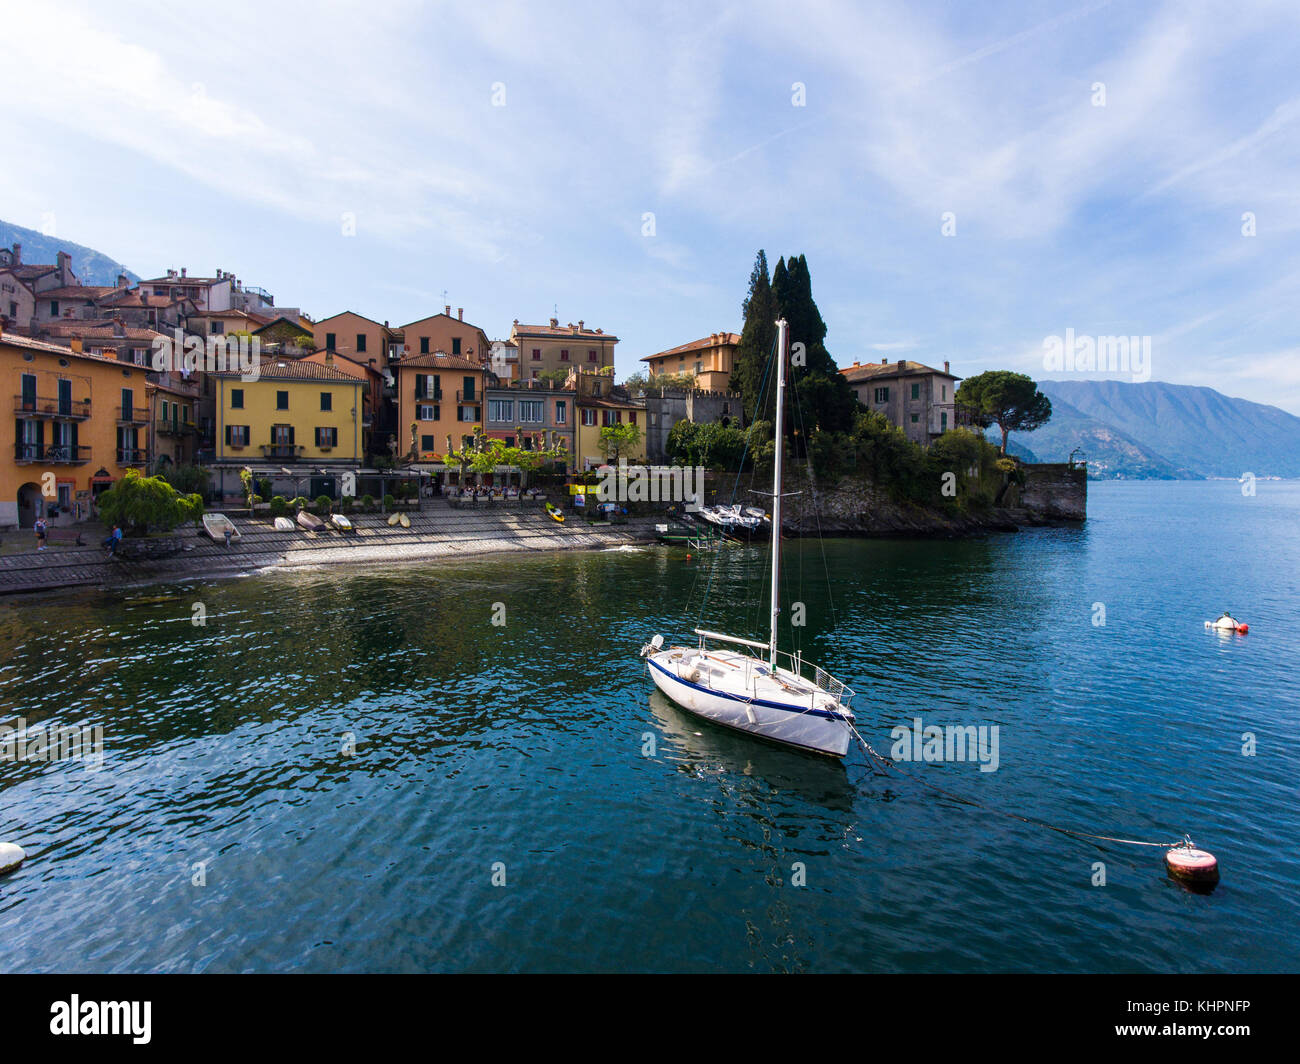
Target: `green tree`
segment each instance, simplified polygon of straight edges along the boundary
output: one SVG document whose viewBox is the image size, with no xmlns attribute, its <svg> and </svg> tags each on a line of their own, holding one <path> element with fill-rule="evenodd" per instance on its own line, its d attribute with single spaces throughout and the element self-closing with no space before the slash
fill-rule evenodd
<svg viewBox="0 0 1300 1064">
<path fill-rule="evenodd" d="M 599 435 L 599 445 L 607 460 L 613 462 L 617 461 L 620 456 L 626 456 L 627 452 L 635 449 L 641 440 L 641 429 L 636 425 L 625 422 L 601 428 Z"/>
<path fill-rule="evenodd" d="M 823 343 L 828 329 L 813 298 L 810 275 L 805 256 L 790 257 L 783 270 L 781 261 L 773 277 L 772 289 L 778 316 L 787 320 L 791 354 L 790 379 L 796 393 L 805 431 L 845 432 L 851 430 L 858 405 L 848 381 L 840 372 Z M 792 433 L 799 428 L 798 419 L 792 417 Z"/>
<path fill-rule="evenodd" d="M 202 498 L 196 494 L 182 496 L 161 476 L 143 477 L 138 470 L 129 469 L 119 481 L 101 495 L 99 502 L 101 516 L 108 526 L 119 525 L 136 535 L 146 534 L 149 530 L 168 531 L 186 520 L 199 521 L 203 512 Z"/>
<path fill-rule="evenodd" d="M 771 420 L 774 407 L 774 388 L 770 385 L 766 388 L 762 410 L 758 411 L 759 394 L 776 336 L 775 322 L 778 316 L 764 249 L 758 251 L 751 273 L 748 292 L 742 304 L 743 323 L 740 342 L 734 356 L 731 388 L 740 393 L 747 423 L 762 419 Z"/>
<path fill-rule="evenodd" d="M 1027 375 L 1001 370 L 983 372 L 963 381 L 955 393 L 955 403 L 969 411 L 972 422 L 982 428 L 997 424 L 1001 432 L 1001 453 L 1005 456 L 1009 431 L 1031 432 L 1040 427 L 1050 419 L 1052 411 L 1050 400 L 1039 390 L 1035 381 Z"/>
</svg>

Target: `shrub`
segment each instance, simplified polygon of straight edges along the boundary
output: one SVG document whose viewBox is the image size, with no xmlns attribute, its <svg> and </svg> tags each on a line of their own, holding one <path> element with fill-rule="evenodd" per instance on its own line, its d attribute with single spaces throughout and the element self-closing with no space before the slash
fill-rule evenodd
<svg viewBox="0 0 1300 1064">
<path fill-rule="evenodd" d="M 287 514 L 290 508 L 287 500 L 281 495 L 276 495 L 271 498 L 269 506 L 269 510 L 272 516 L 283 516 Z"/>
<path fill-rule="evenodd" d="M 375 501 L 373 496 L 369 494 L 364 494 L 360 500 L 360 504 L 363 511 L 370 512 L 375 508 Z"/>
<path fill-rule="evenodd" d="M 348 514 L 352 512 L 354 508 L 355 501 L 354 497 L 345 495 L 340 498 L 340 511 L 344 514 Z"/>
<path fill-rule="evenodd" d="M 99 503 L 101 516 L 108 526 L 118 524 L 136 534 L 146 534 L 151 527 L 164 532 L 187 520 L 202 516 L 202 500 L 196 495 L 182 496 L 161 476 L 143 477 L 138 470 L 128 469 L 122 479 L 102 494 Z M 198 502 L 197 516 L 194 509 L 196 498 Z"/>
<path fill-rule="evenodd" d="M 178 493 L 185 494 L 197 493 L 203 496 L 207 496 L 211 477 L 210 471 L 202 467 L 193 465 L 178 465 L 168 467 L 161 474 L 165 480 L 175 488 Z"/>
<path fill-rule="evenodd" d="M 297 510 L 307 509 L 309 505 L 309 500 L 304 496 L 301 495 L 292 500 L 292 507 Z"/>
<path fill-rule="evenodd" d="M 314 508 L 318 514 L 325 514 L 330 511 L 332 500 L 326 495 L 322 494 L 314 500 Z"/>
<path fill-rule="evenodd" d="M 385 509 L 393 509 L 396 504 L 396 500 L 392 494 L 385 494 L 383 500 Z"/>
</svg>

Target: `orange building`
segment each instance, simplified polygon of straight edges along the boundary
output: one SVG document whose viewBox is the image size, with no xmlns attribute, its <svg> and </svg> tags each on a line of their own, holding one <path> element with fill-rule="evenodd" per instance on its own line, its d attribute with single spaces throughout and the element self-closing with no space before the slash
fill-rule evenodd
<svg viewBox="0 0 1300 1064">
<path fill-rule="evenodd" d="M 403 357 L 441 353 L 479 363 L 485 362 L 490 356 L 490 342 L 482 329 L 463 320 L 463 308 L 458 308 L 456 317 L 451 317 L 451 306 L 446 306 L 445 312 L 402 326 Z"/>
<path fill-rule="evenodd" d="M 741 339 L 739 333 L 719 332 L 698 340 L 642 358 L 652 376 L 692 374 L 695 379 L 695 388 L 706 391 L 729 391 L 735 353 Z"/>
<path fill-rule="evenodd" d="M 541 373 L 559 370 L 576 370 L 585 373 L 612 367 L 618 338 L 599 329 L 586 329 L 584 320 L 562 326 L 555 317 L 545 326 L 523 325 L 516 319 L 513 324 L 509 340 L 518 347 L 519 376 L 522 380 L 537 379 Z"/>
<path fill-rule="evenodd" d="M 401 354 L 401 331 L 389 327 L 387 322 L 380 323 L 351 311 L 345 311 L 314 323 L 313 334 L 318 349 L 332 351 L 363 365 L 373 364 L 381 369 Z"/>
<path fill-rule="evenodd" d="M 37 516 L 46 516 L 52 525 L 68 524 L 90 517 L 90 501 L 122 476 L 128 467 L 146 467 L 150 393 L 144 369 L 118 360 L 11 334 L 0 333 L 0 372 L 13 405 L 15 434 L 10 446 L 0 453 L 0 528 L 31 527 Z"/>
<path fill-rule="evenodd" d="M 486 377 L 485 367 L 476 361 L 437 352 L 430 354 L 409 354 L 393 366 L 397 376 L 398 408 L 397 434 L 399 456 L 415 452 L 419 461 L 439 461 L 446 452 L 449 440 L 452 449 L 459 449 L 472 440 L 476 429 L 483 429 Z"/>
</svg>

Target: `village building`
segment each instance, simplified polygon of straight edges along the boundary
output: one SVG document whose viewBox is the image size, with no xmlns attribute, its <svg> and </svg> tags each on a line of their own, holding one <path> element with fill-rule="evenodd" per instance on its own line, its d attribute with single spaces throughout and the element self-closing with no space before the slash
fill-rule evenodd
<svg viewBox="0 0 1300 1064">
<path fill-rule="evenodd" d="M 912 441 L 925 447 L 958 423 L 954 396 L 959 378 L 949 372 L 950 363 L 946 361 L 941 371 L 912 360 L 901 360 L 891 363 L 886 359 L 879 363 L 855 363 L 839 370 L 849 382 L 858 401 L 871 410 L 882 413 Z"/>
<path fill-rule="evenodd" d="M 583 320 L 562 326 L 554 316 L 546 326 L 524 325 L 515 319 L 508 339 L 518 350 L 519 376 L 524 379 L 539 379 L 542 374 L 578 370 L 584 373 L 613 368 L 618 338 L 599 329 L 587 329 Z"/>
</svg>

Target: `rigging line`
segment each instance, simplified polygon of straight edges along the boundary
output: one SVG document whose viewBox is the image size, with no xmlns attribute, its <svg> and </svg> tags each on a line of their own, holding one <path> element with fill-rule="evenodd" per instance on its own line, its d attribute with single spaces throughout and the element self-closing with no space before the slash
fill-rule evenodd
<svg viewBox="0 0 1300 1064">
<path fill-rule="evenodd" d="M 886 772 L 891 770 L 904 777 L 962 804 L 1070 836 L 1131 845 L 1170 849 L 1176 847 L 1191 846 L 1190 836 L 1185 836 L 1175 842 L 1154 842 L 1109 836 L 1054 825 L 1037 818 L 1025 816 L 994 807 L 944 789 L 916 774 L 904 771 L 893 762 L 886 759 L 873 749 L 851 722 L 846 721 L 852 733 L 865 750 Z"/>
</svg>

